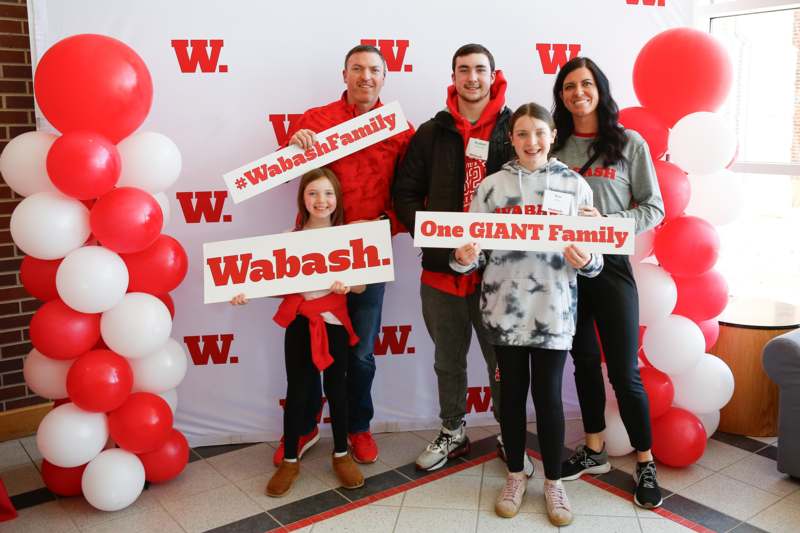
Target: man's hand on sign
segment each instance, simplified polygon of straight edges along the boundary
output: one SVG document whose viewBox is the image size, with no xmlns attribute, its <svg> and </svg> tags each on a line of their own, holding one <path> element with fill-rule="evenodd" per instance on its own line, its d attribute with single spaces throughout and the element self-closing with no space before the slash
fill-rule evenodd
<svg viewBox="0 0 800 533">
<path fill-rule="evenodd" d="M 290 138 L 289 144 L 297 146 L 304 150 L 312 148 L 316 140 L 315 132 L 309 129 L 300 129 Z"/>
<path fill-rule="evenodd" d="M 244 293 L 240 293 L 233 297 L 230 301 L 231 305 L 244 305 L 248 303 L 248 301 Z"/>
<path fill-rule="evenodd" d="M 341 281 L 336 281 L 330 286 L 330 291 L 336 294 L 347 294 L 348 292 L 352 292 L 356 294 L 362 293 L 365 289 L 365 285 L 358 285 L 350 287 L 345 285 Z"/>
<path fill-rule="evenodd" d="M 585 252 L 575 245 L 571 244 L 565 248 L 564 255 L 567 262 L 575 269 L 579 269 L 585 266 L 590 261 L 590 254 Z"/>
<path fill-rule="evenodd" d="M 463 266 L 468 266 L 477 262 L 480 251 L 480 245 L 476 242 L 474 243 L 469 243 L 455 250 L 455 258 L 457 262 Z"/>
<path fill-rule="evenodd" d="M 600 217 L 601 215 L 599 211 L 593 206 L 584 205 L 578 207 L 578 216 Z"/>
</svg>

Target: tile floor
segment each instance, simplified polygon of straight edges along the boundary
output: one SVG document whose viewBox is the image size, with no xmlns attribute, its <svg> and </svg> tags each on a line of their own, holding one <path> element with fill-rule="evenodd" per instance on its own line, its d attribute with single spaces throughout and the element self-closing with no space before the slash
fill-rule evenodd
<svg viewBox="0 0 800 533">
<path fill-rule="evenodd" d="M 149 486 L 132 506 L 113 514 L 96 510 L 80 498 L 57 498 L 45 488 L 39 473 L 41 460 L 32 437 L 0 443 L 0 474 L 20 515 L 15 521 L 0 523 L 0 532 L 114 532 L 202 532 L 259 533 L 268 531 L 335 532 L 497 532 L 557 530 L 547 520 L 542 497 L 542 465 L 538 462 L 520 513 L 513 519 L 498 518 L 493 511 L 493 501 L 505 478 L 504 464 L 495 456 L 495 427 L 475 427 L 467 429 L 473 444 L 471 453 L 433 474 L 415 471 L 413 461 L 435 431 L 377 434 L 381 460 L 361 469 L 368 479 L 364 488 L 353 491 L 340 490 L 330 467 L 330 439 L 324 439 L 303 458 L 301 476 L 289 496 L 277 500 L 264 495 L 264 486 L 274 470 L 271 459 L 274 443 L 193 448 L 190 463 L 180 477 L 166 484 Z M 709 442 L 705 454 L 696 464 L 682 470 L 659 465 L 659 479 L 667 497 L 658 513 L 640 509 L 631 504 L 633 455 L 611 459 L 614 469 L 606 474 L 570 482 L 567 487 L 576 519 L 564 530 L 577 533 L 713 531 L 743 533 L 762 531 L 800 532 L 800 482 L 777 472 L 775 464 L 775 438 L 757 439 L 717 433 Z M 582 432 L 580 421 L 567 422 L 567 442 L 570 449 L 580 443 Z M 530 423 L 528 447 L 534 457 L 539 456 L 535 425 Z"/>
</svg>

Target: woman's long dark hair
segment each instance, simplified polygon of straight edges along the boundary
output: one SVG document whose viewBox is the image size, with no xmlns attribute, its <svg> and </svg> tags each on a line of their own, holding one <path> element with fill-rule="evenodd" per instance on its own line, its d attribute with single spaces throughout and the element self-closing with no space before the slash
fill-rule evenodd
<svg viewBox="0 0 800 533">
<path fill-rule="evenodd" d="M 564 81 L 567 75 L 578 68 L 584 67 L 590 70 L 594 78 L 598 94 L 598 104 L 596 110 L 598 121 L 598 129 L 597 136 L 590 148 L 590 156 L 597 154 L 603 158 L 603 164 L 607 166 L 621 161 L 625 162 L 623 151 L 627 141 L 624 129 L 618 122 L 619 109 L 610 92 L 610 87 L 608 79 L 600 69 L 591 59 L 584 57 L 574 57 L 563 66 L 558 74 L 553 87 L 553 116 L 557 132 L 557 136 L 552 148 L 553 153 L 564 147 L 567 141 L 574 131 L 574 124 L 572 115 L 566 107 L 561 97 Z"/>
</svg>

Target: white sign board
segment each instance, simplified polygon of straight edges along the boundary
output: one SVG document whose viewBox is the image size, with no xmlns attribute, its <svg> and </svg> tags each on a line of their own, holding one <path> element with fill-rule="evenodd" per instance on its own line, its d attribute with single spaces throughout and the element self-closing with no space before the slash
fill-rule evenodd
<svg viewBox="0 0 800 533">
<path fill-rule="evenodd" d="M 204 262 L 204 303 L 228 302 L 236 294 L 243 293 L 249 298 L 281 295 L 329 288 L 336 280 L 348 285 L 356 285 L 390 281 L 394 280 L 390 225 L 388 220 L 371 222 L 209 243 L 203 244 Z"/>
<path fill-rule="evenodd" d="M 629 255 L 634 253 L 635 222 L 631 218 L 532 215 L 489 213 L 420 212 L 416 213 L 414 239 L 414 247 L 457 248 L 469 242 L 478 242 L 483 249 L 560 252 L 569 244 L 577 245 L 587 252 Z"/>
</svg>

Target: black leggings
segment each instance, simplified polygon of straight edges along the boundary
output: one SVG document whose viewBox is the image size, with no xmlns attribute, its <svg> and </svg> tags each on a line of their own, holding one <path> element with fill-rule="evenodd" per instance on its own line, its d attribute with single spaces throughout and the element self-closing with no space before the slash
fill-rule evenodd
<svg viewBox="0 0 800 533">
<path fill-rule="evenodd" d="M 285 458 L 292 459 L 297 457 L 298 440 L 303 431 L 304 420 L 303 413 L 307 411 L 308 390 L 318 378 L 319 371 L 312 361 L 311 356 L 309 325 L 308 319 L 300 315 L 287 327 L 285 335 L 285 362 L 287 378 L 287 392 L 283 420 L 284 426 Z M 329 405 L 335 452 L 347 452 L 347 410 L 346 377 L 348 353 L 348 334 L 343 326 L 326 324 L 329 343 L 329 349 L 334 361 L 323 373 L 323 384 Z"/>
<path fill-rule="evenodd" d="M 557 481 L 561 476 L 561 457 L 564 441 L 564 417 L 562 401 L 562 377 L 567 352 L 563 350 L 553 350 L 528 347 L 504 346 L 494 346 L 500 371 L 501 407 L 501 430 L 506 452 L 509 472 L 521 472 L 523 468 L 523 456 L 525 452 L 527 391 L 530 385 L 536 415 L 538 436 L 546 478 Z"/>
<path fill-rule="evenodd" d="M 578 315 L 572 352 L 575 368 L 575 379 L 583 421 L 584 429 L 587 433 L 598 433 L 604 430 L 605 389 L 601 369 L 600 351 L 594 326 L 595 321 L 603 347 L 609 380 L 614 389 L 621 417 L 633 447 L 640 452 L 651 449 L 651 430 L 648 399 L 641 380 L 637 360 L 638 338 L 638 295 L 628 256 L 604 255 L 604 270 L 595 278 L 578 277 Z"/>
</svg>

